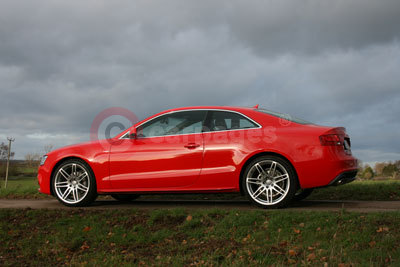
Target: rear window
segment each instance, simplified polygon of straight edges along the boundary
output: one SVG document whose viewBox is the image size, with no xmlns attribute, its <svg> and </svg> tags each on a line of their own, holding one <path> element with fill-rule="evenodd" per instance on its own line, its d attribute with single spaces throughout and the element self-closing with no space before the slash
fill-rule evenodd
<svg viewBox="0 0 400 267">
<path fill-rule="evenodd" d="M 288 114 L 282 113 L 277 112 L 264 109 L 254 109 L 257 111 L 270 115 L 283 119 L 296 123 L 305 125 L 310 124 L 314 124 L 310 122 L 299 118 L 294 117 Z"/>
<path fill-rule="evenodd" d="M 211 112 L 209 120 L 207 123 L 207 128 L 208 126 L 211 131 L 221 131 L 230 130 L 243 129 L 258 128 L 258 125 L 241 115 L 237 113 L 226 111 L 209 111 Z"/>
</svg>

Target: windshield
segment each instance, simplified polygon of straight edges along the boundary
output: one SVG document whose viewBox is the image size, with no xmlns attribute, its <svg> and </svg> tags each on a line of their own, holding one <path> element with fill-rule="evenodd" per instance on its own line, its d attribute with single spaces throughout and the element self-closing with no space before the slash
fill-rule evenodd
<svg viewBox="0 0 400 267">
<path fill-rule="evenodd" d="M 257 111 L 264 113 L 280 118 L 293 122 L 300 124 L 306 125 L 309 124 L 314 124 L 310 122 L 299 118 L 294 117 L 288 114 L 282 113 L 277 112 L 264 109 L 254 109 Z"/>
</svg>

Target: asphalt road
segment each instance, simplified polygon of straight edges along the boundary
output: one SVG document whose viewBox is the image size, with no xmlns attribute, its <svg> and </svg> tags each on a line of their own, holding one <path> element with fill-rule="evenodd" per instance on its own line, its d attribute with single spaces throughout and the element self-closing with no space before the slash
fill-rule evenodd
<svg viewBox="0 0 400 267">
<path fill-rule="evenodd" d="M 167 209 L 180 207 L 190 209 L 207 209 L 212 208 L 235 209 L 245 209 L 249 210 L 258 208 L 252 205 L 247 201 L 207 200 L 139 200 L 141 199 L 129 203 L 112 200 L 97 200 L 91 207 L 85 207 L 85 209 L 128 209 L 132 208 L 147 209 Z M 315 210 L 322 211 L 338 211 L 345 209 L 348 211 L 365 212 L 400 211 L 400 201 L 321 201 L 310 200 L 299 202 L 286 209 L 289 210 L 302 210 L 311 211 Z M 9 199 L 0 199 L 0 208 L 5 209 L 5 208 L 22 209 L 26 208 L 37 209 L 73 209 L 62 205 L 56 199 L 35 200 L 23 199 L 19 200 Z"/>
</svg>

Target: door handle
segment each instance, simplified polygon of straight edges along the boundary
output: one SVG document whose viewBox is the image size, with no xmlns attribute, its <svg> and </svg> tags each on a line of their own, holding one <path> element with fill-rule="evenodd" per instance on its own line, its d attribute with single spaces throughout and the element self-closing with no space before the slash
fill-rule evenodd
<svg viewBox="0 0 400 267">
<path fill-rule="evenodd" d="M 189 143 L 183 146 L 186 148 L 191 149 L 193 149 L 198 147 L 201 145 L 194 143 Z"/>
</svg>

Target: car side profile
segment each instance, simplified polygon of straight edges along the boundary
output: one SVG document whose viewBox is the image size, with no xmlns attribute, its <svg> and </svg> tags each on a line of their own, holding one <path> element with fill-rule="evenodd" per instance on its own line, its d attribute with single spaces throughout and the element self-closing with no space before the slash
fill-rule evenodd
<svg viewBox="0 0 400 267">
<path fill-rule="evenodd" d="M 251 202 L 262 208 L 279 208 L 287 206 L 292 200 L 299 200 L 308 196 L 314 188 L 347 183 L 354 180 L 358 169 L 357 159 L 352 156 L 350 139 L 346 132 L 345 128 L 320 126 L 279 113 L 257 108 L 204 106 L 172 109 L 154 115 L 134 125 L 111 139 L 95 141 L 64 147 L 51 152 L 43 157 L 38 173 L 39 191 L 54 196 L 63 204 L 69 206 L 81 206 L 88 205 L 96 199 L 97 195 L 110 195 L 119 200 L 132 200 L 143 194 L 182 193 L 209 193 L 240 192 L 248 197 Z"/>
</svg>

